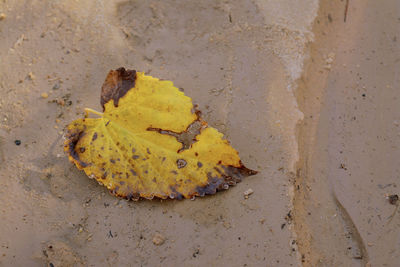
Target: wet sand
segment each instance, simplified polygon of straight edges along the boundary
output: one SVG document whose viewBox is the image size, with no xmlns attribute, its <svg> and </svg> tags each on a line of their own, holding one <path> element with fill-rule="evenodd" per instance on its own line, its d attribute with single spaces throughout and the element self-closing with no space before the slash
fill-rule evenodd
<svg viewBox="0 0 400 267">
<path fill-rule="evenodd" d="M 350 1 L 346 21 L 344 21 L 344 3 L 321 0 L 319 14 L 314 23 L 315 42 L 311 45 L 310 56 L 297 92 L 300 109 L 304 112 L 304 120 L 299 127 L 299 150 L 300 156 L 296 181 L 295 211 L 294 216 L 299 248 L 304 256 L 304 266 L 398 266 L 399 253 L 400 217 L 396 206 L 389 203 L 388 196 L 399 194 L 398 148 L 399 144 L 398 122 L 400 114 L 398 102 L 398 76 L 400 49 L 397 39 L 400 34 L 398 16 L 400 9 L 397 1 L 388 1 L 384 4 L 372 1 Z"/>
<path fill-rule="evenodd" d="M 115 266 L 193 266 L 210 265 L 253 266 L 362 266 L 368 263 L 372 266 L 395 266 L 398 256 L 399 214 L 388 220 L 396 207 L 388 202 L 386 195 L 396 194 L 398 174 L 396 161 L 398 108 L 395 104 L 399 48 L 397 43 L 399 10 L 394 0 L 382 5 L 372 2 L 350 1 L 347 20 L 343 21 L 346 2 L 316 1 L 186 1 L 184 5 L 177 1 L 69 1 L 17 1 L 0 3 L 0 183 L 0 265 L 9 266 Z M 198 104 L 205 120 L 224 134 L 239 153 L 245 165 L 260 172 L 236 186 L 213 196 L 182 201 L 168 200 L 129 202 L 117 198 L 70 163 L 62 149 L 64 126 L 82 115 L 85 107 L 100 110 L 100 88 L 109 70 L 121 66 L 138 70 L 160 78 L 171 80 Z M 255 190 L 248 200 L 242 194 L 249 188 Z"/>
</svg>

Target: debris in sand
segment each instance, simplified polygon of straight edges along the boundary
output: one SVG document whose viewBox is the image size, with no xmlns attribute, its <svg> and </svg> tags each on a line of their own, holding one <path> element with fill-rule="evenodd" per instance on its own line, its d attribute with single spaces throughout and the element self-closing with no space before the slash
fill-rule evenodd
<svg viewBox="0 0 400 267">
<path fill-rule="evenodd" d="M 48 98 L 49 95 L 47 94 L 49 93 L 43 92 L 41 95 L 42 98 L 44 99 Z"/>
<path fill-rule="evenodd" d="M 197 248 L 196 248 L 192 255 L 195 259 L 200 253 L 200 250 Z"/>
<path fill-rule="evenodd" d="M 393 205 L 397 205 L 398 199 L 399 201 L 399 196 L 396 194 L 392 195 L 389 195 L 388 197 L 389 203 Z"/>
<path fill-rule="evenodd" d="M 6 14 L 2 13 L 0 13 L 0 21 L 4 20 L 6 18 Z"/>
<path fill-rule="evenodd" d="M 69 246 L 65 243 L 60 241 L 53 241 L 47 244 L 47 246 L 43 248 L 42 252 L 43 254 L 41 258 L 47 263 L 47 266 L 85 266 L 84 262 L 80 256 Z"/>
<path fill-rule="evenodd" d="M 52 89 L 55 90 L 59 89 L 60 87 L 60 82 L 58 81 L 53 85 Z"/>
<path fill-rule="evenodd" d="M 244 194 L 244 198 L 247 199 L 248 199 L 250 195 L 254 193 L 254 191 L 250 188 L 246 190 L 243 194 Z"/>
<path fill-rule="evenodd" d="M 332 53 L 333 52 L 329 53 L 329 54 L 325 56 L 325 61 L 326 65 L 324 67 L 325 69 L 330 70 L 334 61 L 336 55 L 334 54 L 336 53 Z"/>
<path fill-rule="evenodd" d="M 160 246 L 161 245 L 165 242 L 165 237 L 162 235 L 158 233 L 156 233 L 153 237 L 152 241 L 154 245 Z"/>
<path fill-rule="evenodd" d="M 224 220 L 223 225 L 226 229 L 230 229 L 231 228 L 231 224 L 229 222 L 225 221 Z"/>
<path fill-rule="evenodd" d="M 31 72 L 29 72 L 27 76 L 28 79 L 30 80 L 34 80 L 35 79 L 35 75 Z"/>
</svg>

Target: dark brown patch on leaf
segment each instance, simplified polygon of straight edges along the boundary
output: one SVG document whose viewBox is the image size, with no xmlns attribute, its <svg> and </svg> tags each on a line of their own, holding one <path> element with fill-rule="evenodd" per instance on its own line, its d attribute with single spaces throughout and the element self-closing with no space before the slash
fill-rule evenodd
<svg viewBox="0 0 400 267">
<path fill-rule="evenodd" d="M 97 132 L 95 132 L 92 138 L 92 141 L 95 141 L 96 140 L 98 136 Z"/>
<path fill-rule="evenodd" d="M 217 192 L 217 188 L 219 190 L 224 189 L 223 185 L 221 188 L 221 186 L 224 182 L 224 180 L 219 177 L 211 177 L 211 174 L 208 174 L 208 184 L 205 186 L 202 187 L 197 185 L 196 190 L 200 197 L 201 196 L 209 195 L 214 194 Z"/>
<path fill-rule="evenodd" d="M 196 112 L 197 118 L 196 120 L 189 125 L 185 131 L 178 133 L 173 131 L 160 129 L 161 128 L 156 128 L 150 127 L 146 129 L 149 131 L 156 131 L 162 134 L 173 136 L 182 144 L 182 147 L 178 150 L 178 154 L 179 153 L 190 148 L 192 144 L 196 142 L 196 136 L 199 135 L 202 129 L 207 127 L 207 126 L 204 121 L 200 118 L 200 112 Z"/>
<path fill-rule="evenodd" d="M 114 189 L 111 190 L 111 193 L 115 195 L 117 194 L 119 190 L 119 186 L 117 184 Z"/>
<path fill-rule="evenodd" d="M 86 134 L 82 131 L 80 132 L 68 132 L 66 135 L 68 141 L 67 145 L 69 154 L 75 161 L 78 164 L 83 168 L 88 166 L 89 164 L 80 160 L 79 155 L 76 151 L 75 149 L 78 142 L 79 142 L 80 138 L 84 136 Z"/>
<path fill-rule="evenodd" d="M 176 190 L 176 186 L 170 186 L 170 189 L 172 192 L 169 197 L 172 199 L 182 200 L 183 199 L 183 195 Z"/>
<path fill-rule="evenodd" d="M 140 194 L 138 193 L 128 193 L 126 196 L 122 195 L 119 196 L 126 198 L 128 200 L 138 201 L 140 198 Z"/>
<path fill-rule="evenodd" d="M 178 159 L 176 163 L 177 163 L 178 170 L 179 169 L 180 169 L 186 166 L 187 164 L 187 162 L 183 159 Z"/>
<path fill-rule="evenodd" d="M 222 167 L 228 175 L 235 176 L 239 177 L 240 179 L 250 176 L 255 175 L 259 172 L 247 168 L 241 163 L 240 162 L 241 166 L 237 168 L 232 166 L 222 166 Z"/>
<path fill-rule="evenodd" d="M 136 70 L 127 70 L 123 67 L 116 70 L 111 70 L 108 74 L 104 83 L 103 83 L 101 95 L 101 104 L 104 112 L 105 108 L 105 104 L 112 99 L 114 100 L 114 106 L 117 107 L 119 99 L 125 95 L 129 90 L 135 86 L 136 74 Z"/>
<path fill-rule="evenodd" d="M 197 186 L 196 191 L 194 195 L 202 196 L 214 194 L 218 191 L 225 190 L 229 188 L 229 186 L 234 185 L 242 181 L 243 178 L 253 175 L 257 174 L 259 172 L 246 168 L 242 163 L 239 168 L 231 166 L 221 166 L 223 169 L 223 171 L 217 168 L 215 168 L 221 176 L 212 177 L 211 173 L 207 173 L 208 179 L 208 183 L 204 186 Z"/>
</svg>

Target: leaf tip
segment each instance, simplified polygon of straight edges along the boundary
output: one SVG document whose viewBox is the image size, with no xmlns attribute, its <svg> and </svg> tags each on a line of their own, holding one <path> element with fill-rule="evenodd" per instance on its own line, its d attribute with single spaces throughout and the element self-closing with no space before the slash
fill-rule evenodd
<svg viewBox="0 0 400 267">
<path fill-rule="evenodd" d="M 115 70 L 111 70 L 108 74 L 102 86 L 101 97 L 100 101 L 104 112 L 105 108 L 105 104 L 112 99 L 114 100 L 114 106 L 117 107 L 119 99 L 125 95 L 130 89 L 135 87 L 136 75 L 136 70 L 126 70 L 123 66 Z"/>
</svg>

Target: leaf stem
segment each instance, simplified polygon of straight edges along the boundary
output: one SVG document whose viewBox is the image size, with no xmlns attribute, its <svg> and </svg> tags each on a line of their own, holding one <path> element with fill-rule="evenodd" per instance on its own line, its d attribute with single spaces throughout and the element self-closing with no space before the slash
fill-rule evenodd
<svg viewBox="0 0 400 267">
<path fill-rule="evenodd" d="M 84 109 L 85 113 L 85 117 L 88 117 L 89 113 L 92 113 L 98 115 L 102 117 L 103 115 L 103 113 L 97 111 L 90 108 L 86 108 Z"/>
</svg>

